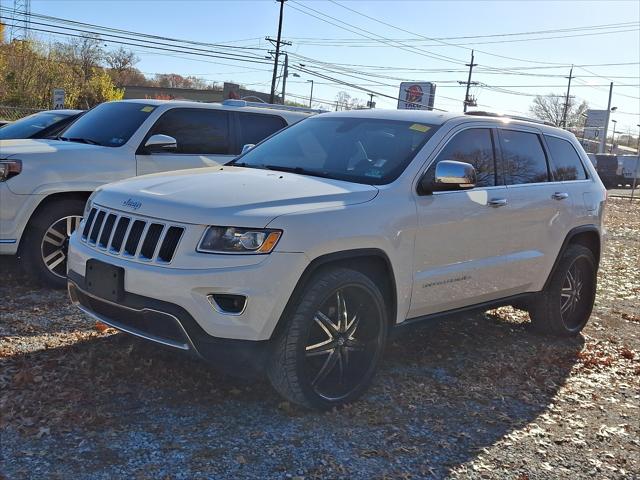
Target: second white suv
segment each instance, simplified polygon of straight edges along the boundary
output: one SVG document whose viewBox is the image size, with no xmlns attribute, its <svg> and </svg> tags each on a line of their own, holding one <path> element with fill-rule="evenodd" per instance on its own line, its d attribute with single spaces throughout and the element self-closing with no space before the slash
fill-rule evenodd
<svg viewBox="0 0 640 480">
<path fill-rule="evenodd" d="M 80 221 L 85 202 L 91 193 L 102 184 L 149 173 L 218 165 L 229 161 L 240 153 L 243 145 L 257 143 L 275 132 L 308 116 L 312 112 L 294 108 L 268 105 L 256 107 L 247 102 L 230 100 L 221 105 L 182 101 L 146 100 L 142 99 L 104 103 L 87 112 L 55 139 L 0 140 L 0 255 L 19 254 L 27 271 L 46 284 L 62 288 L 66 286 L 66 260 L 68 239 Z"/>
<path fill-rule="evenodd" d="M 605 189 L 573 134 L 541 124 L 501 117 L 424 112 L 365 110 L 319 115 L 288 128 L 223 167 L 141 177 L 105 186 L 89 200 L 80 229 L 71 239 L 68 276 L 70 297 L 83 311 L 123 331 L 203 357 L 234 373 L 247 366 L 264 368 L 274 387 L 287 399 L 308 407 L 330 408 L 353 400 L 364 392 L 375 371 L 390 330 L 439 315 L 508 304 L 528 309 L 535 329 L 558 336 L 578 335 L 590 316 L 596 290 L 596 276 L 602 245 Z"/>
</svg>

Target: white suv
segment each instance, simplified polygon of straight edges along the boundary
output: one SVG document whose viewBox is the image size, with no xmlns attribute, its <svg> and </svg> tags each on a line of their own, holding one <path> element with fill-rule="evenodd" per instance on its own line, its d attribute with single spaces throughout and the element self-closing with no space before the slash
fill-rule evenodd
<svg viewBox="0 0 640 480">
<path fill-rule="evenodd" d="M 374 373 L 390 330 L 447 313 L 510 304 L 529 310 L 534 328 L 551 335 L 578 335 L 590 316 L 596 289 L 596 275 L 601 249 L 605 190 L 586 155 L 572 134 L 543 124 L 501 117 L 424 112 L 365 110 L 318 115 L 286 129 L 223 167 L 142 177 L 105 186 L 89 200 L 79 232 L 70 239 L 69 288 L 71 299 L 85 312 L 118 329 L 205 358 L 234 373 L 248 366 L 263 367 L 275 388 L 289 400 L 309 407 L 328 408 L 354 400 L 365 390 Z"/>
<path fill-rule="evenodd" d="M 34 277 L 49 285 L 64 288 L 68 239 L 79 223 L 87 197 L 100 185 L 138 175 L 164 171 L 218 165 L 227 162 L 240 153 L 242 145 L 257 143 L 277 131 L 308 116 L 312 112 L 301 109 L 265 105 L 259 108 L 242 101 L 227 101 L 224 105 L 192 102 L 149 100 L 130 100 L 102 104 L 82 116 L 54 140 L 0 140 L 0 255 L 20 254 L 25 267 Z"/>
</svg>

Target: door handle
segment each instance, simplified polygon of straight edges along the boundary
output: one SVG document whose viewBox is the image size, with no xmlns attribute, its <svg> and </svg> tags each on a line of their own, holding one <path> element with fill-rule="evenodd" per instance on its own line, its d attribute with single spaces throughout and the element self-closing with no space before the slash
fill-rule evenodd
<svg viewBox="0 0 640 480">
<path fill-rule="evenodd" d="M 556 193 L 552 194 L 552 198 L 556 200 L 563 200 L 568 198 L 569 196 L 569 194 L 565 192 L 554 192 Z"/>
<path fill-rule="evenodd" d="M 495 207 L 499 207 L 507 205 L 507 199 L 501 198 L 499 199 L 490 199 L 488 202 L 488 206 Z"/>
</svg>

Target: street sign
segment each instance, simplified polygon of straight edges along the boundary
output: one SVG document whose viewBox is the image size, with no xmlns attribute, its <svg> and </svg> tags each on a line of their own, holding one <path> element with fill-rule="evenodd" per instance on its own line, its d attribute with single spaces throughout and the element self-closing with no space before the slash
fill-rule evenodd
<svg viewBox="0 0 640 480">
<path fill-rule="evenodd" d="M 435 96 L 436 84 L 429 82 L 401 82 L 400 87 L 397 109 L 408 109 L 433 110 Z"/>
<path fill-rule="evenodd" d="M 63 89 L 53 89 L 53 109 L 62 109 L 64 108 L 65 98 L 65 90 Z"/>
<path fill-rule="evenodd" d="M 589 109 L 591 110 L 587 110 L 587 116 L 584 129 L 584 138 L 597 140 L 600 135 L 600 130 L 604 130 L 606 124 L 608 119 L 608 110 L 593 110 Z"/>
</svg>

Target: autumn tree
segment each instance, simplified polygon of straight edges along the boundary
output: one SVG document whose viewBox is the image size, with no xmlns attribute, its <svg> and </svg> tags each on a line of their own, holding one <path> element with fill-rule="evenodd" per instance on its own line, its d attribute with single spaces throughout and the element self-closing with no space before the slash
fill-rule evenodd
<svg viewBox="0 0 640 480">
<path fill-rule="evenodd" d="M 530 107 L 530 111 L 533 116 L 541 120 L 549 122 L 556 126 L 561 126 L 563 123 L 563 118 L 565 106 L 565 96 L 561 94 L 555 94 L 551 93 L 543 96 L 539 95 L 535 97 Z M 575 99 L 570 97 L 566 117 L 566 127 L 579 127 L 585 124 L 583 115 L 589 107 L 586 101 L 582 101 L 581 103 L 577 103 Z"/>
</svg>

